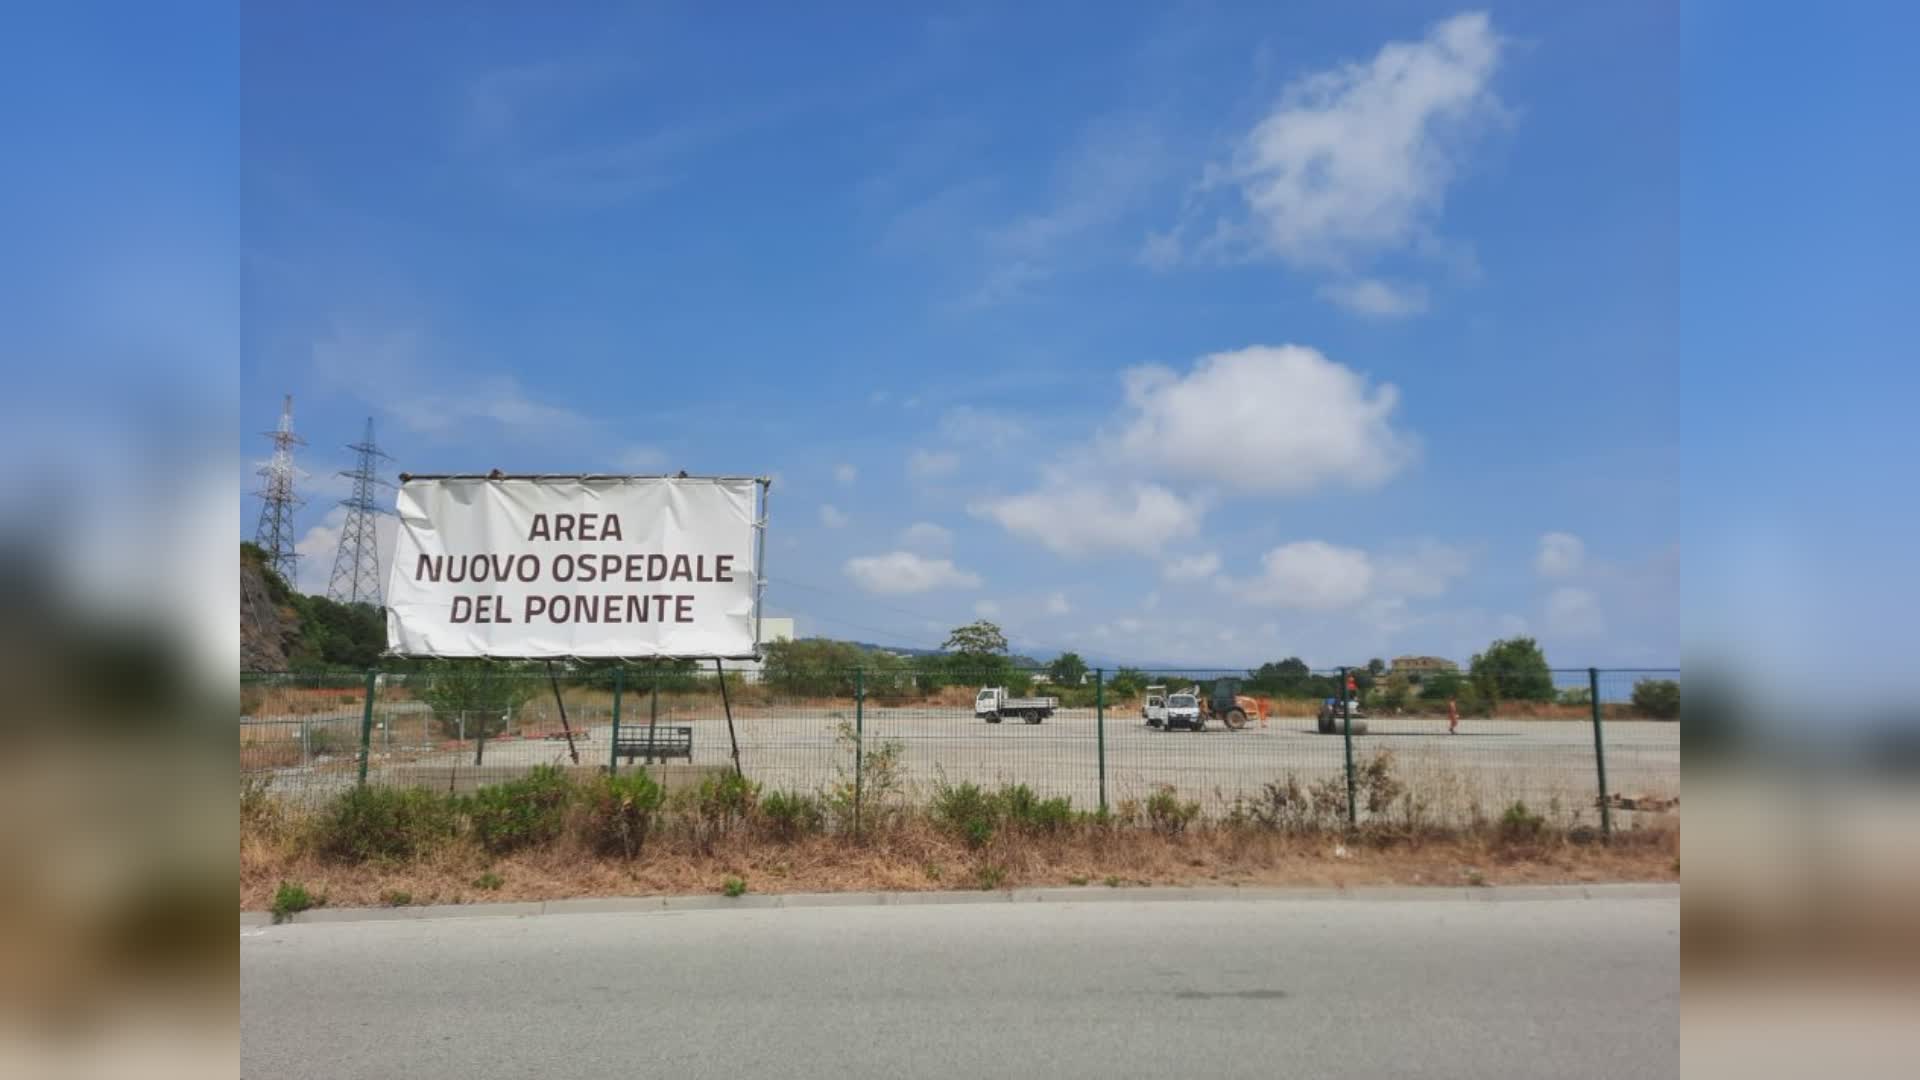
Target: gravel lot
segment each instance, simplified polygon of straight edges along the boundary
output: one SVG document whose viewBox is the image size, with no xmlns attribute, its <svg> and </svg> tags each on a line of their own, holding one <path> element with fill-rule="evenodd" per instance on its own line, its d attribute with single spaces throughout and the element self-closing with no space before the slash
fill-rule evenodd
<svg viewBox="0 0 1920 1080">
<path fill-rule="evenodd" d="M 1354 737 L 1355 762 L 1363 767 L 1380 750 L 1393 754 L 1393 775 L 1441 817 L 1463 818 L 1475 806 L 1494 815 L 1515 798 L 1569 821 L 1576 808 L 1592 821 L 1596 783 L 1592 727 L 1576 720 L 1462 719 L 1458 735 L 1448 735 L 1443 717 L 1373 718 L 1368 735 Z M 954 707 L 865 709 L 862 736 L 870 757 L 898 745 L 897 772 L 906 798 L 924 798 L 938 782 L 1025 783 L 1043 796 L 1069 796 L 1079 808 L 1099 805 L 1101 741 L 1093 710 L 1064 710 L 1042 724 L 987 724 Z M 1160 732 L 1133 715 L 1108 712 L 1104 739 L 1108 799 L 1115 806 L 1169 784 L 1215 813 L 1292 774 L 1303 786 L 1343 775 L 1344 739 L 1316 734 L 1311 718 L 1274 717 L 1264 729 Z M 818 790 L 852 776 L 851 709 L 822 707 L 741 708 L 735 721 L 744 771 L 768 788 Z M 512 739 L 489 742 L 481 769 L 472 766 L 472 750 L 388 745 L 376 733 L 369 779 L 458 789 L 505 778 L 540 763 L 567 763 L 565 741 Z M 1609 790 L 1618 793 L 1678 796 L 1681 770 L 1678 723 L 1610 720 L 1605 726 Z M 277 771 L 275 788 L 291 796 L 322 796 L 354 781 L 351 754 Z M 725 718 L 704 710 L 697 716 L 662 716 L 660 724 L 693 728 L 695 766 L 724 767 L 732 761 Z M 573 715 L 582 764 L 598 766 L 606 763 L 612 723 L 604 714 Z M 646 723 L 645 713 L 622 720 L 627 729 Z"/>
</svg>

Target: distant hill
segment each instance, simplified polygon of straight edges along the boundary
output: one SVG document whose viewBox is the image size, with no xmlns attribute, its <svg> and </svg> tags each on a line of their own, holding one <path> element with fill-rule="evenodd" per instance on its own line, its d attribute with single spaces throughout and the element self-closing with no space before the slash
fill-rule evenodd
<svg viewBox="0 0 1920 1080">
<path fill-rule="evenodd" d="M 813 636 L 805 640 L 838 641 L 844 644 L 849 644 L 867 651 L 880 652 L 911 656 L 925 656 L 944 655 L 944 650 L 835 639 Z M 1012 654 L 1009 658 L 1014 667 L 1036 669 L 1044 669 L 1051 661 L 1038 659 L 1024 654 Z M 1110 671 L 1120 666 L 1140 666 L 1136 665 L 1122 665 L 1106 660 L 1082 656 L 1089 668 L 1103 667 Z"/>
</svg>

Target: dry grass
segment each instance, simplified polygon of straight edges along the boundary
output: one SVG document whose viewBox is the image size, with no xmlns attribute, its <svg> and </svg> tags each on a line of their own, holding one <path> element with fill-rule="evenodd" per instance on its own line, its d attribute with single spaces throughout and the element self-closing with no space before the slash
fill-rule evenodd
<svg viewBox="0 0 1920 1080">
<path fill-rule="evenodd" d="M 1679 880 L 1677 823 L 1661 820 L 1617 835 L 1613 844 L 1575 844 L 1562 837 L 1516 846 L 1482 834 L 1413 840 L 1385 835 L 1343 838 L 1337 833 L 1301 835 L 1233 828 L 1201 828 L 1172 839 L 1144 829 L 1081 827 L 1057 836 L 1002 834 L 977 849 L 916 821 L 867 837 L 817 836 L 786 844 L 746 833 L 723 839 L 708 852 L 692 839 L 669 835 L 650 842 L 644 855 L 631 861 L 594 855 L 570 839 L 540 850 L 495 858 L 462 839 L 410 864 L 350 865 L 328 862 L 303 850 L 296 827 L 278 816 L 243 821 L 240 878 L 241 909 L 265 909 L 280 881 L 298 881 L 333 906 L 381 905 L 396 891 L 409 894 L 414 905 L 519 900 L 718 892 L 727 876 L 739 876 L 755 892 L 908 891 L 1077 884 L 1294 886 L 1443 885 Z M 489 870 L 503 881 L 496 889 L 480 888 L 474 881 Z"/>
</svg>

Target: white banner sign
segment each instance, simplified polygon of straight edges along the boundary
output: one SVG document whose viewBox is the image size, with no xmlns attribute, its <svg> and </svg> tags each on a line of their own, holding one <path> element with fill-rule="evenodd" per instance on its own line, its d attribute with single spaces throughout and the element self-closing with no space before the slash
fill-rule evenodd
<svg viewBox="0 0 1920 1080">
<path fill-rule="evenodd" d="M 413 656 L 750 658 L 758 653 L 756 479 L 590 478 L 407 478 L 398 494 L 399 533 L 387 591 L 388 643 L 394 653 Z"/>
</svg>

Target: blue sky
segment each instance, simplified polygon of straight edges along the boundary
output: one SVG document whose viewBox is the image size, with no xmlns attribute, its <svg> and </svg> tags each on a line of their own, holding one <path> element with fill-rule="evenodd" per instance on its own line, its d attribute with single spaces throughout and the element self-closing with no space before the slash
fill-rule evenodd
<svg viewBox="0 0 1920 1080">
<path fill-rule="evenodd" d="M 813 634 L 929 646 L 978 613 L 1002 622 L 1023 652 L 1228 666 L 1298 655 L 1321 666 L 1414 652 L 1464 657 L 1498 635 L 1535 634 L 1556 665 L 1667 665 L 1679 659 L 1681 20 L 1667 5 L 1190 5 L 1178 8 L 1050 5 L 821 21 L 788 13 L 715 21 L 688 9 L 571 16 L 424 16 L 334 5 L 256 5 L 241 24 L 241 452 L 247 489 L 285 392 L 308 441 L 303 579 L 318 590 L 331 564 L 346 450 L 369 415 L 398 469 L 773 473 L 768 605 Z M 258 503 L 242 497 L 241 533 L 251 536 Z"/>
</svg>

